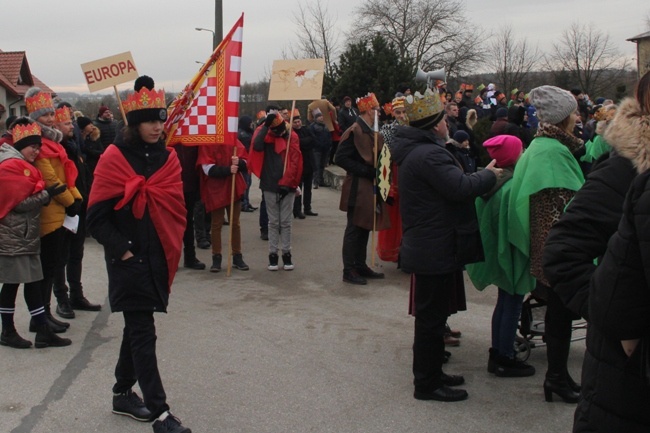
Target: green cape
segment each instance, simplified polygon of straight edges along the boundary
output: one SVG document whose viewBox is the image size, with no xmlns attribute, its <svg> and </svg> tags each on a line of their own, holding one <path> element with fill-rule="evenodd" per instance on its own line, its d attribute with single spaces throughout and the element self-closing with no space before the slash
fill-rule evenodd
<svg viewBox="0 0 650 433">
<path fill-rule="evenodd" d="M 466 265 L 466 269 L 473 284 L 478 290 L 483 290 L 486 286 L 493 284 L 510 294 L 526 294 L 534 289 L 535 279 L 531 275 L 525 276 L 517 282 L 514 274 L 515 266 L 514 260 L 520 258 L 514 247 L 508 240 L 508 207 L 513 180 L 509 180 L 491 197 L 487 200 L 481 197 L 476 199 L 476 210 L 480 225 L 480 229 L 485 258 L 484 262 Z"/>
<path fill-rule="evenodd" d="M 530 277 L 530 196 L 545 189 L 561 188 L 575 191 L 579 190 L 584 182 L 584 177 L 577 161 L 565 145 L 555 139 L 544 137 L 536 137 L 517 163 L 513 176 L 508 211 L 508 240 L 514 246 L 513 253 L 513 275 L 515 287 L 525 286 Z"/>
<path fill-rule="evenodd" d="M 612 149 L 611 147 L 604 139 L 601 135 L 597 135 L 591 140 L 585 143 L 586 151 L 585 155 L 581 159 L 581 161 L 589 163 L 596 161 L 599 157 L 608 152 Z"/>
</svg>

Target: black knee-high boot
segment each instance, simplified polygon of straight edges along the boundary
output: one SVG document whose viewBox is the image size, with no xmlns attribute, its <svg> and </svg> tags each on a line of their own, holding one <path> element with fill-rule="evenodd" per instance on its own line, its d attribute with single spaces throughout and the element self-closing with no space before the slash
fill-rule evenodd
<svg viewBox="0 0 650 433">
<path fill-rule="evenodd" d="M 563 400 L 568 403 L 577 403 L 580 397 L 579 392 L 576 392 L 570 383 L 567 368 L 568 357 L 570 349 L 570 339 L 556 337 L 547 335 L 545 337 L 547 348 L 547 356 L 548 368 L 544 385 L 544 391 L 546 402 L 553 402 L 553 393 L 557 394 Z"/>
</svg>

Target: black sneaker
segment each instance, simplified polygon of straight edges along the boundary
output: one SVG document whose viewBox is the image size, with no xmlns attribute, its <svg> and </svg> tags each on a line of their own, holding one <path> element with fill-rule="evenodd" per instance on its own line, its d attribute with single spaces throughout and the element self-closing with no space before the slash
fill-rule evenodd
<svg viewBox="0 0 650 433">
<path fill-rule="evenodd" d="M 143 401 L 136 393 L 129 389 L 127 392 L 119 394 L 114 394 L 113 399 L 113 408 L 112 413 L 120 415 L 127 416 L 137 421 L 144 422 L 150 422 L 152 414 L 146 407 Z"/>
<path fill-rule="evenodd" d="M 237 269 L 245 271 L 249 270 L 249 266 L 243 261 L 243 257 L 242 254 L 234 254 L 232 257 L 232 264 L 235 269 Z"/>
<path fill-rule="evenodd" d="M 292 262 L 292 258 L 291 253 L 285 253 L 282 255 L 283 265 L 283 269 L 286 271 L 290 271 L 294 269 L 294 266 Z"/>
<path fill-rule="evenodd" d="M 277 253 L 272 253 L 270 254 L 269 255 L 269 261 L 268 270 L 272 271 L 276 271 L 279 269 L 278 264 L 278 258 L 279 258 Z"/>
<path fill-rule="evenodd" d="M 191 433 L 191 429 L 182 426 L 180 419 L 168 412 L 168 416 L 167 416 L 164 421 L 156 420 L 152 425 L 154 433 Z"/>
</svg>

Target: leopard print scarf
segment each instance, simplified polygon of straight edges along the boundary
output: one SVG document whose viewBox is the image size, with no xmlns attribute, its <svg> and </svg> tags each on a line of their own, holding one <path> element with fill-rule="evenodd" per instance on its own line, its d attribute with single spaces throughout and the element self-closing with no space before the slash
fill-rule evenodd
<svg viewBox="0 0 650 433">
<path fill-rule="evenodd" d="M 574 154 L 584 146 L 584 141 L 552 124 L 540 121 L 536 137 L 545 137 L 554 139 L 558 141 L 568 148 L 571 153 Z"/>
</svg>

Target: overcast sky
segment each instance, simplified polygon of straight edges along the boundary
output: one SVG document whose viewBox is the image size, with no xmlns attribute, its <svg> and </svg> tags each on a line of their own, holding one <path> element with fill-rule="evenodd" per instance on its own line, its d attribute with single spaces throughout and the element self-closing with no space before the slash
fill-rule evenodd
<svg viewBox="0 0 650 433">
<path fill-rule="evenodd" d="M 211 54 L 212 36 L 210 32 L 196 31 L 195 27 L 214 28 L 214 0 L 65 0 L 57 2 L 49 0 L 20 0 L 20 8 L 17 0 L 0 0 L 3 21 L 0 27 L 0 48 L 4 51 L 26 51 L 32 73 L 56 91 L 73 91 L 84 93 L 88 91 L 79 64 L 128 51 L 132 53 L 138 72 L 152 76 L 167 91 L 179 92 L 200 66 L 196 61 L 203 61 Z M 465 0 L 469 30 L 474 22 L 494 31 L 503 25 L 510 25 L 515 36 L 547 50 L 574 21 L 593 23 L 609 35 L 612 42 L 630 59 L 635 58 L 635 44 L 624 40 L 647 30 L 645 21 L 650 12 L 650 3 L 646 0 Z M 264 78 L 270 70 L 274 59 L 281 59 L 283 50 L 294 37 L 296 29 L 291 17 L 299 3 L 306 4 L 313 0 L 279 0 L 270 2 L 258 0 L 223 0 L 224 15 L 223 26 L 225 35 L 241 14 L 245 13 L 242 75 L 242 81 L 254 82 Z M 323 0 L 341 28 L 341 45 L 347 43 L 343 34 L 353 26 L 352 13 L 362 0 Z M 118 89 L 128 88 L 132 84 L 121 84 Z"/>
</svg>

